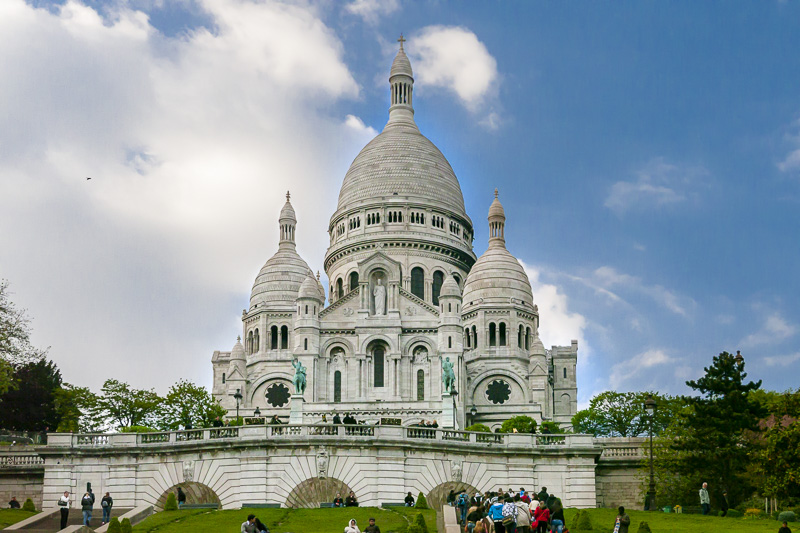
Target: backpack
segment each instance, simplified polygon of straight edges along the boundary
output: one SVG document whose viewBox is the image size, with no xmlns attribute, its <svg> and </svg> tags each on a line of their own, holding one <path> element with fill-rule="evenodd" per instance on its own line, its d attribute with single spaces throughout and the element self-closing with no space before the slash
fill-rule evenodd
<svg viewBox="0 0 800 533">
<path fill-rule="evenodd" d="M 458 500 L 457 504 L 459 507 L 463 507 L 467 506 L 467 500 L 466 495 L 462 493 L 458 498 Z"/>
</svg>

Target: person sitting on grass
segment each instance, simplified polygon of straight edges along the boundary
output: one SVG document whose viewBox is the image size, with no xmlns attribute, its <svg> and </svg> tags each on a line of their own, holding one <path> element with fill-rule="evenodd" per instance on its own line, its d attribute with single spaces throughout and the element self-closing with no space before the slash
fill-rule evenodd
<svg viewBox="0 0 800 533">
<path fill-rule="evenodd" d="M 365 528 L 364 533 L 380 533 L 380 528 L 375 523 L 375 518 L 369 518 L 369 525 Z"/>
<path fill-rule="evenodd" d="M 251 514 L 247 516 L 247 520 L 241 524 L 240 533 L 256 533 L 255 515 Z"/>
<path fill-rule="evenodd" d="M 405 496 L 404 502 L 405 506 L 409 507 L 413 507 L 415 502 L 414 498 L 411 492 L 408 492 L 406 498 Z"/>
<path fill-rule="evenodd" d="M 350 491 L 350 492 L 346 499 L 345 500 L 345 506 L 348 507 L 357 507 L 358 505 L 358 501 L 353 491 Z"/>
<path fill-rule="evenodd" d="M 361 533 L 360 529 L 358 528 L 357 523 L 355 519 L 351 519 L 349 522 L 348 526 L 344 528 L 344 533 Z"/>
<path fill-rule="evenodd" d="M 790 528 L 788 527 L 787 522 L 788 521 L 784 521 L 782 522 L 782 526 L 779 530 L 778 533 L 792 533 Z"/>
<path fill-rule="evenodd" d="M 9 508 L 12 509 L 21 509 L 20 504 L 17 500 L 16 497 L 12 497 L 9 503 Z"/>
<path fill-rule="evenodd" d="M 256 532 L 259 533 L 270 533 L 268 528 L 256 517 L 255 520 Z"/>
</svg>

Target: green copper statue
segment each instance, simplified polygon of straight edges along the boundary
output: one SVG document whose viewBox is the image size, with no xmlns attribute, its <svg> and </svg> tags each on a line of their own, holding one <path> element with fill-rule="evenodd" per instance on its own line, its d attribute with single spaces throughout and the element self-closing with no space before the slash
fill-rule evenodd
<svg viewBox="0 0 800 533">
<path fill-rule="evenodd" d="M 442 379 L 444 387 L 444 392 L 453 392 L 455 388 L 455 382 L 454 365 L 450 362 L 450 358 L 446 356 L 446 359 L 442 363 Z"/>
<path fill-rule="evenodd" d="M 294 359 L 292 362 L 292 365 L 295 369 L 295 374 L 293 380 L 294 385 L 296 394 L 302 395 L 304 393 L 306 386 L 306 369 L 298 359 Z"/>
</svg>

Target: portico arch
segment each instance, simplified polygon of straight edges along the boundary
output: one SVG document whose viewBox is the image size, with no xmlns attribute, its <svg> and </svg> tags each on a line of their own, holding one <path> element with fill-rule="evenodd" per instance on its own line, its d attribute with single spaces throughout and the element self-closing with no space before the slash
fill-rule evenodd
<svg viewBox="0 0 800 533">
<path fill-rule="evenodd" d="M 479 490 L 468 483 L 455 481 L 447 481 L 433 488 L 426 497 L 428 502 L 428 505 L 439 512 L 446 503 L 450 490 L 454 490 L 457 495 L 460 491 L 465 490 L 469 496 L 473 496 Z"/>
<path fill-rule="evenodd" d="M 167 498 L 170 493 L 177 493 L 179 486 L 185 494 L 187 504 L 221 504 L 219 497 L 209 486 L 196 482 L 184 482 L 172 486 L 160 496 L 154 505 L 157 511 L 163 511 Z"/>
<path fill-rule="evenodd" d="M 336 497 L 338 493 L 344 500 L 352 489 L 346 483 L 338 479 L 330 477 L 321 478 L 315 477 L 306 479 L 293 488 L 286 500 L 285 507 L 294 508 L 319 508 L 321 503 L 331 503 Z"/>
</svg>

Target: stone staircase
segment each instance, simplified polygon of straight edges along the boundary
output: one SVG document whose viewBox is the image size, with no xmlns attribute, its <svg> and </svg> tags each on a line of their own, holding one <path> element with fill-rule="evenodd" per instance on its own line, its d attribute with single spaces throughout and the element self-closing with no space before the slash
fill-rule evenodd
<svg viewBox="0 0 800 533">
<path fill-rule="evenodd" d="M 57 513 L 44 519 L 21 528 L 17 531 L 28 533 L 55 533 L 60 531 L 60 513 Z M 70 511 L 67 526 L 80 525 L 83 523 L 83 515 L 80 508 L 72 508 Z M 101 526 L 102 514 L 102 509 L 95 508 L 93 512 L 92 518 L 90 526 L 93 530 Z M 114 507 L 112 510 L 112 517 L 119 517 L 132 509 L 126 508 L 119 508 Z"/>
</svg>

